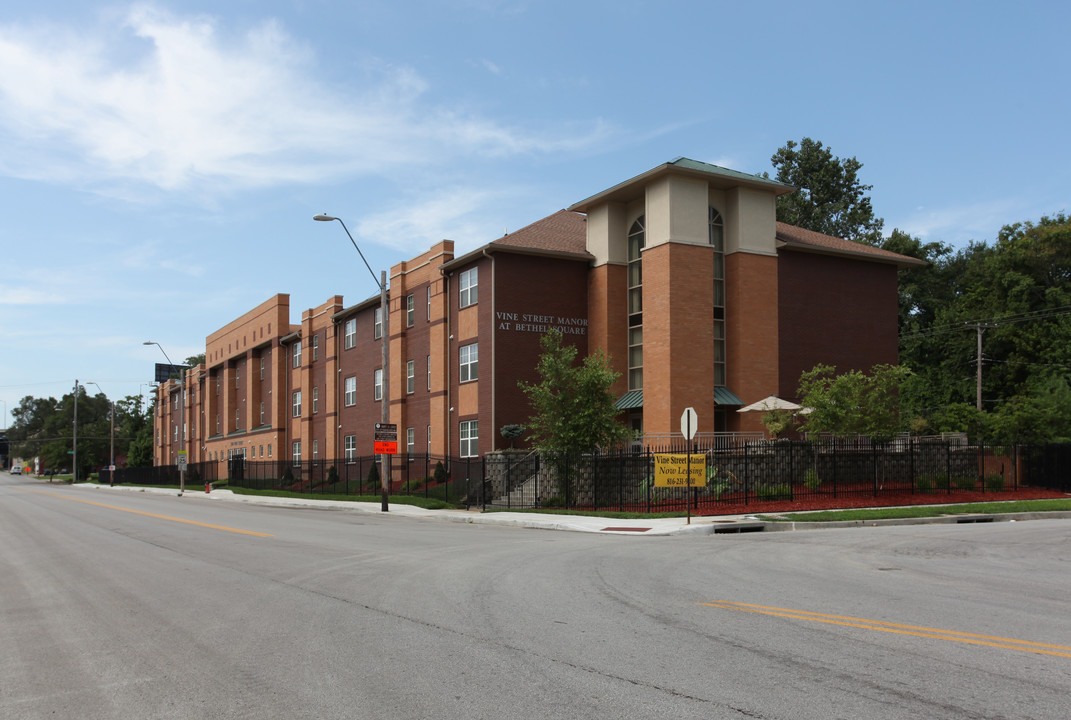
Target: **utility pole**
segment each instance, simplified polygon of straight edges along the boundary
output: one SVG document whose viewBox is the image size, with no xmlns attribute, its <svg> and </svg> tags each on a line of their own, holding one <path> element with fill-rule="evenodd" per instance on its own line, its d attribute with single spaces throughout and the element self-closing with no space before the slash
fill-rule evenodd
<svg viewBox="0 0 1071 720">
<path fill-rule="evenodd" d="M 976 386 L 976 410 L 982 411 L 982 373 L 983 361 L 982 338 L 984 330 L 995 327 L 995 324 L 991 324 L 976 322 L 975 324 L 977 335 L 977 363 Z"/>
<path fill-rule="evenodd" d="M 77 414 L 78 404 L 79 384 L 76 378 L 74 389 L 73 431 L 73 442 L 72 465 L 73 478 L 72 483 L 77 483 L 77 470 L 78 466 L 77 451 L 77 438 L 78 418 Z"/>
</svg>

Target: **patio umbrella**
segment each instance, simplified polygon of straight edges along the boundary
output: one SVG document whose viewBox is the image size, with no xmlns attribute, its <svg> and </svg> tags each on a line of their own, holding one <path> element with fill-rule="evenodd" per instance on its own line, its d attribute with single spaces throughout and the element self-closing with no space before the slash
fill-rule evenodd
<svg viewBox="0 0 1071 720">
<path fill-rule="evenodd" d="M 755 412 L 767 412 L 776 410 L 780 410 L 796 412 L 810 412 L 809 408 L 803 408 L 799 405 L 786 400 L 781 399 L 774 395 L 770 395 L 769 397 L 746 406 L 737 410 L 738 413 Z"/>
</svg>

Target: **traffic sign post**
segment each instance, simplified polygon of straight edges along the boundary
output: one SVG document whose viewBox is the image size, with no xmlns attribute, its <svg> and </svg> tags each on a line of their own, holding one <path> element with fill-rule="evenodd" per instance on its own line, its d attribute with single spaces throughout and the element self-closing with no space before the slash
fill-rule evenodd
<svg viewBox="0 0 1071 720">
<path fill-rule="evenodd" d="M 178 451 L 177 456 L 177 466 L 179 471 L 180 481 L 180 487 L 179 496 L 182 496 L 184 492 L 185 477 L 188 464 L 188 456 L 187 451 Z"/>
<path fill-rule="evenodd" d="M 687 442 L 690 443 L 696 434 L 698 423 L 698 416 L 694 408 L 688 407 L 684 411 L 681 417 L 681 430 Z M 691 453 L 688 451 L 687 472 L 687 477 L 689 478 L 688 489 L 686 496 L 687 522 L 690 526 L 690 505 L 691 501 L 690 492 L 691 484 L 690 480 L 691 476 Z"/>
<path fill-rule="evenodd" d="M 389 479 L 390 456 L 397 453 L 397 424 L 379 422 L 375 423 L 373 440 L 375 453 L 380 455 L 381 465 L 381 489 L 382 495 L 381 510 L 384 512 L 388 511 Z"/>
</svg>

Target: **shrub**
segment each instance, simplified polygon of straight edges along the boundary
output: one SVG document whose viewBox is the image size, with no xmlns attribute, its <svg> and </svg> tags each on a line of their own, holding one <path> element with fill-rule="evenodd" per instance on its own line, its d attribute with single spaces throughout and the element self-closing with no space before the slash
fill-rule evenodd
<svg viewBox="0 0 1071 720">
<path fill-rule="evenodd" d="M 958 489 L 967 491 L 976 489 L 977 479 L 973 476 L 959 476 L 954 479 L 954 484 Z"/>
<path fill-rule="evenodd" d="M 755 489 L 755 495 L 762 500 L 778 500 L 791 499 L 792 495 L 792 490 L 790 485 L 786 484 L 772 484 L 770 485 L 761 485 Z"/>
<path fill-rule="evenodd" d="M 444 484 L 447 480 L 447 474 L 442 462 L 443 461 L 437 461 L 433 473 L 433 479 L 436 484 Z"/>
<path fill-rule="evenodd" d="M 380 486 L 380 476 L 378 464 L 379 463 L 373 462 L 370 467 L 366 479 L 367 482 L 373 491 L 377 490 Z"/>
<path fill-rule="evenodd" d="M 926 493 L 933 491 L 936 484 L 933 475 L 918 475 L 915 479 L 914 484 L 915 490 L 919 492 Z"/>
<path fill-rule="evenodd" d="M 993 473 L 986 476 L 984 480 L 985 487 L 988 491 L 995 492 L 999 492 L 1003 491 L 1005 484 L 1005 480 L 1002 474 L 997 473 Z"/>
<path fill-rule="evenodd" d="M 803 483 L 806 487 L 812 491 L 817 491 L 821 484 L 821 480 L 814 468 L 810 468 L 805 473 Z"/>
<path fill-rule="evenodd" d="M 292 469 L 291 467 L 287 466 L 284 471 L 281 481 L 281 484 L 285 487 L 292 486 L 295 482 L 295 480 Z"/>
<path fill-rule="evenodd" d="M 732 490 L 732 484 L 727 480 L 716 480 L 708 485 L 711 493 L 715 499 L 719 498 Z"/>
<path fill-rule="evenodd" d="M 335 485 L 338 483 L 339 479 L 338 471 L 334 465 L 329 467 L 327 475 L 327 483 L 331 485 Z"/>
</svg>

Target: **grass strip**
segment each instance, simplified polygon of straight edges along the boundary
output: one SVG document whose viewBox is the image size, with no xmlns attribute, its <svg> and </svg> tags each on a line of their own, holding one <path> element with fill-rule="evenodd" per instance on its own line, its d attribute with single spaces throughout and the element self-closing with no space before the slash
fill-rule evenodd
<svg viewBox="0 0 1071 720">
<path fill-rule="evenodd" d="M 933 505 L 868 509 L 853 509 L 762 515 L 756 516 L 761 520 L 775 522 L 807 522 L 862 521 L 880 519 L 893 519 L 935 517 L 962 514 L 997 514 L 1060 511 L 1071 511 L 1071 499 L 1040 500 L 974 503 L 950 505 Z"/>
</svg>

